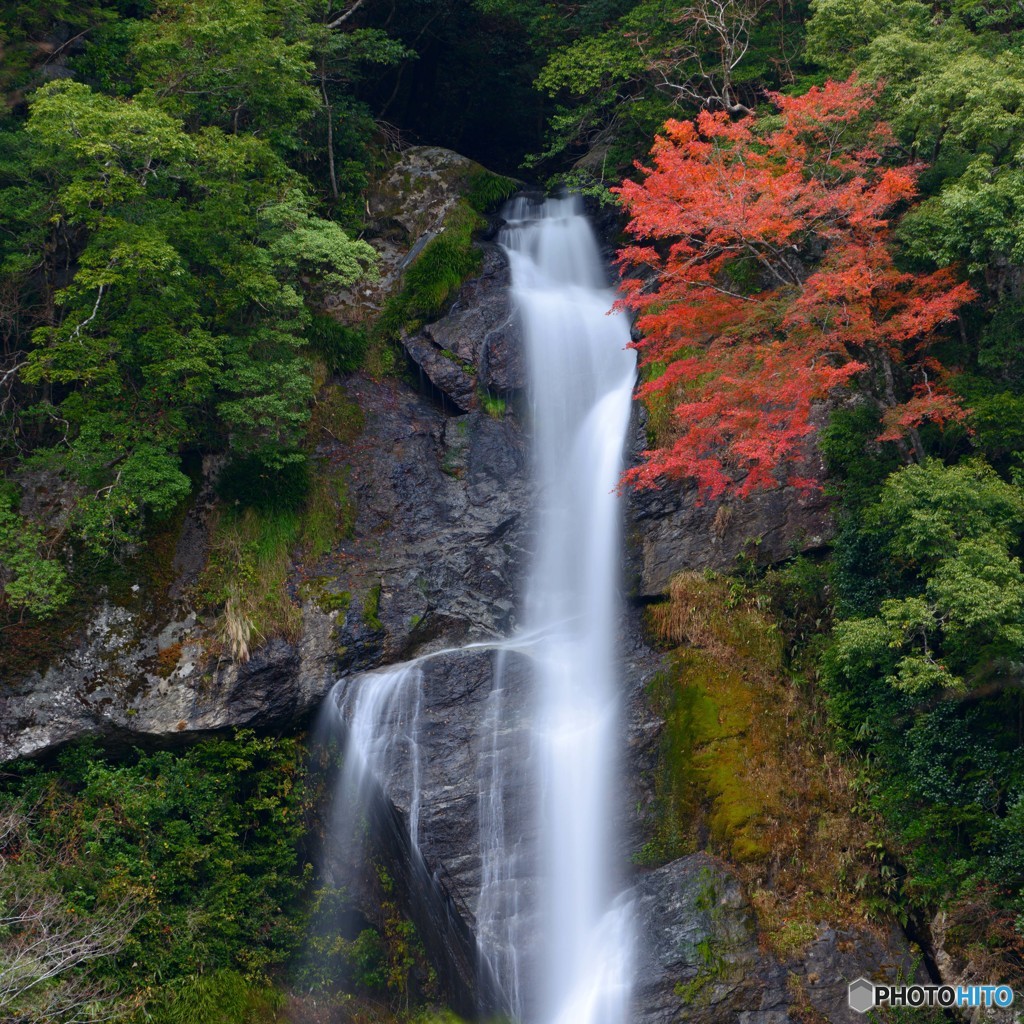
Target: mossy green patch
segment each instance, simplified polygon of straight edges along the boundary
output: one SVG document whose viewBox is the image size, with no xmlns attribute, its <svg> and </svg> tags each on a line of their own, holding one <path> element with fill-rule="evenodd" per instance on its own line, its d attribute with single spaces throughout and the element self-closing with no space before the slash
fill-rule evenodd
<svg viewBox="0 0 1024 1024">
<path fill-rule="evenodd" d="M 654 837 L 643 858 L 658 863 L 694 850 L 701 835 L 708 832 L 714 848 L 727 853 L 736 861 L 752 860 L 767 853 L 757 830 L 766 806 L 751 787 L 744 770 L 749 754 L 751 719 L 755 703 L 753 690 L 741 671 L 702 651 L 682 649 L 673 654 L 671 668 L 654 679 L 651 689 L 656 706 L 665 719 L 659 774 L 655 781 L 658 811 Z"/>
<path fill-rule="evenodd" d="M 343 616 L 351 604 L 352 596 L 348 591 L 335 591 L 330 589 L 329 584 L 333 582 L 331 577 L 321 576 L 309 579 L 303 582 L 299 588 L 299 594 L 305 600 L 311 600 L 325 613 L 337 612 Z"/>
<path fill-rule="evenodd" d="M 397 364 L 394 347 L 403 334 L 413 332 L 424 324 L 437 319 L 445 312 L 465 280 L 481 268 L 481 253 L 473 244 L 474 233 L 484 226 L 485 221 L 468 200 L 460 199 L 447 215 L 440 233 L 428 243 L 406 272 L 402 289 L 388 300 L 372 331 L 367 357 L 367 367 L 375 376 L 393 372 Z"/>
<path fill-rule="evenodd" d="M 701 848 L 730 859 L 748 885 L 766 940 L 784 956 L 813 937 L 816 921 L 862 920 L 868 911 L 865 895 L 884 884 L 873 848 L 873 827 L 859 815 L 849 769 L 829 747 L 813 692 L 784 669 L 780 629 L 768 613 L 769 599 L 734 579 L 689 573 L 674 578 L 665 602 L 648 609 L 648 624 L 654 636 L 669 648 L 665 669 L 650 682 L 652 705 L 665 722 L 655 776 L 649 839 L 637 859 L 646 864 L 659 864 Z"/>
<path fill-rule="evenodd" d="M 507 411 L 507 404 L 505 399 L 499 396 L 495 396 L 486 391 L 481 391 L 479 396 L 481 406 L 486 413 L 493 418 L 498 419 L 503 419 Z"/>
<path fill-rule="evenodd" d="M 379 583 L 370 589 L 364 601 L 363 608 L 363 620 L 366 625 L 372 629 L 377 630 L 383 629 L 383 625 L 379 617 L 380 603 L 382 587 Z"/>
<path fill-rule="evenodd" d="M 349 466 L 323 466 L 316 469 L 303 517 L 301 539 L 306 558 L 312 563 L 331 551 L 338 539 L 351 539 L 354 532 L 357 510 L 349 491 Z"/>
<path fill-rule="evenodd" d="M 480 213 L 486 213 L 508 198 L 519 189 L 519 184 L 514 179 L 482 169 L 469 174 L 465 198 L 472 208 Z"/>
</svg>

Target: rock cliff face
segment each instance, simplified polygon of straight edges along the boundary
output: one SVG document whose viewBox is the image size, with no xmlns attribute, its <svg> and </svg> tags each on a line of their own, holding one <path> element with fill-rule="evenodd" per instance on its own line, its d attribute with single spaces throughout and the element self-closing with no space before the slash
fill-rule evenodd
<svg viewBox="0 0 1024 1024">
<path fill-rule="evenodd" d="M 234 726 L 289 728 L 304 722 L 339 676 L 353 687 L 365 669 L 509 634 L 516 624 L 516 604 L 531 546 L 529 446 L 513 401 L 524 385 L 522 356 L 507 293 L 508 267 L 500 248 L 485 244 L 482 273 L 465 285 L 449 315 L 404 341 L 428 388 L 355 376 L 338 385 L 363 410 L 365 429 L 354 442 L 324 444 L 319 456 L 349 465 L 349 496 L 356 510 L 353 533 L 315 566 L 296 566 L 293 585 L 314 580 L 334 601 L 306 597 L 299 642 L 271 641 L 244 666 L 218 662 L 207 653 L 215 625 L 196 616 L 177 586 L 166 601 L 141 589 L 124 605 L 102 600 L 72 649 L 44 670 L 6 684 L 0 692 L 0 761 L 43 753 L 87 733 L 115 742 L 171 742 Z M 759 949 L 754 919 L 739 885 L 727 867 L 703 854 L 636 874 L 634 899 L 643 944 L 638 960 L 635 1019 L 640 1022 L 779 1024 L 792 1018 L 796 990 L 831 1021 L 851 1022 L 843 979 L 909 970 L 906 944 L 899 936 L 839 935 L 825 925 L 801 961 L 783 965 Z M 471 1005 L 476 979 L 466 959 L 480 886 L 480 851 L 475 846 L 480 724 L 492 683 L 493 657 L 483 651 L 438 654 L 425 673 L 421 742 L 425 748 L 420 844 L 432 896 L 420 917 L 444 948 L 433 951 L 461 1009 Z M 741 550 L 767 562 L 828 540 L 824 504 L 783 491 L 743 504 L 698 504 L 691 492 L 668 488 L 629 499 L 626 509 L 630 591 L 639 598 L 656 598 L 679 569 L 730 568 Z M 638 610 L 623 615 L 620 640 L 628 710 L 621 864 L 639 850 L 661 723 L 645 701 L 645 688 L 661 660 L 643 641 Z M 456 155 L 419 150 L 391 176 L 423 183 L 414 200 L 424 208 L 415 218 L 402 200 L 375 199 L 403 234 L 379 242 L 388 255 L 392 284 L 415 241 L 427 237 L 452 199 L 443 183 Z M 403 831 L 410 808 L 408 775 L 399 761 L 381 782 L 384 794 L 378 832 L 412 899 L 426 886 Z M 176 561 L 184 572 L 203 536 L 202 522 L 192 521 L 183 532 Z M 524 834 L 532 828 L 532 813 L 511 779 L 505 798 Z M 507 414 L 496 419 L 477 408 L 480 389 L 511 398 Z M 338 299 L 367 309 L 379 306 L 382 292 Z M 508 677 L 512 702 L 526 703 L 513 660 Z M 636 453 L 646 445 L 639 419 L 631 443 Z M 166 609 L 154 625 L 153 606 Z"/>
<path fill-rule="evenodd" d="M 638 933 L 643 937 L 635 992 L 636 1020 L 658 1024 L 715 1024 L 738 1021 L 742 1024 L 785 1024 L 808 1019 L 808 1012 L 834 1024 L 853 1024 L 863 1018 L 847 1006 L 847 984 L 858 977 L 912 979 L 918 969 L 902 935 L 894 929 L 888 932 L 861 928 L 838 932 L 824 923 L 802 957 L 784 964 L 759 947 L 755 921 L 740 886 L 725 864 L 704 854 L 694 854 L 642 875 L 635 888 Z"/>
<path fill-rule="evenodd" d="M 465 285 L 447 316 L 403 341 L 406 351 L 422 373 L 456 410 L 467 411 L 476 407 L 481 389 L 506 398 L 515 396 L 526 387 L 524 360 L 517 327 L 508 292 L 510 278 L 507 260 L 498 246 L 487 243 L 482 245 L 483 272 Z"/>
<path fill-rule="evenodd" d="M 627 508 L 627 540 L 629 551 L 629 590 L 634 596 L 648 598 L 662 596 L 672 576 L 680 571 L 709 569 L 727 571 L 735 567 L 738 555 L 748 557 L 760 565 L 771 564 L 826 545 L 832 539 L 833 529 L 829 512 L 830 504 L 822 489 L 801 492 L 791 486 L 741 499 L 703 500 L 694 487 L 666 484 L 662 489 L 630 493 Z M 797 474 L 822 483 L 825 478 L 825 465 L 813 441 L 807 441 Z M 632 457 L 638 461 L 647 444 L 642 418 L 638 415 L 631 441 Z M 826 411 L 818 409 L 818 425 L 824 425 Z"/>
</svg>

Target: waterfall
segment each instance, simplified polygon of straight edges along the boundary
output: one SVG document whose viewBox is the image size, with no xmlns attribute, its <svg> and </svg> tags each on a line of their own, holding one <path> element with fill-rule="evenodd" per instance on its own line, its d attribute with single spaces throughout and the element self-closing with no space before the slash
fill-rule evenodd
<svg viewBox="0 0 1024 1024">
<path fill-rule="evenodd" d="M 533 652 L 537 694 L 533 732 L 536 749 L 540 900 L 537 935 L 522 938 L 538 946 L 537 1018 L 545 1023 L 611 1024 L 624 1020 L 629 971 L 628 911 L 614 903 L 616 878 L 610 855 L 617 847 L 609 823 L 615 820 L 614 772 L 620 743 L 615 648 L 619 578 L 619 512 L 614 490 L 620 471 L 636 368 L 626 318 L 608 313 L 613 301 L 595 238 L 576 197 L 535 202 L 518 198 L 506 212 L 507 225 L 499 238 L 509 254 L 515 302 L 528 351 L 535 461 L 540 497 L 537 552 L 526 595 L 523 626 L 547 632 Z"/>
<path fill-rule="evenodd" d="M 513 637 L 470 647 L 491 651 L 493 685 L 478 727 L 477 767 L 480 885 L 474 913 L 482 973 L 494 980 L 512 1017 L 530 1024 L 626 1024 L 632 963 L 631 908 L 619 892 L 616 780 L 621 734 L 615 639 L 618 621 L 620 515 L 615 492 L 630 412 L 635 366 L 626 318 L 609 312 L 614 300 L 594 235 L 577 198 L 538 200 L 518 198 L 509 203 L 499 240 L 509 256 L 514 304 L 520 320 L 530 368 L 530 416 L 539 500 L 536 523 L 537 548 L 523 600 L 522 627 Z M 400 760 L 414 853 L 430 809 L 420 801 L 420 767 L 430 759 L 419 734 L 427 660 L 453 654 L 446 650 L 362 678 L 337 690 L 327 706 L 349 724 L 344 773 L 347 801 Z M 526 792 L 532 805 L 530 828 L 514 827 L 524 816 L 510 813 L 509 792 Z M 334 828 L 352 829 L 352 814 Z M 522 701 L 522 686 L 530 687 L 530 701 Z"/>
</svg>

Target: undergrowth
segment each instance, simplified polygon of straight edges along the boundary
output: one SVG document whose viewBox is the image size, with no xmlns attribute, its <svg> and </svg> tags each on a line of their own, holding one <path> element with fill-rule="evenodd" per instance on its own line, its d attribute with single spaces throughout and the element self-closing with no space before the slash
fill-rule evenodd
<svg viewBox="0 0 1024 1024">
<path fill-rule="evenodd" d="M 15 915 L 0 931 L 0 981 L 29 942 L 88 941 L 88 936 L 107 936 L 102 950 L 81 968 L 61 969 L 1 1008 L 21 1024 L 52 1024 L 66 1020 L 114 1020 L 129 1024 L 272 1024 L 297 1019 L 321 1020 L 325 1008 L 341 1011 L 341 1020 L 366 1024 L 460 1024 L 455 1016 L 423 1008 L 439 999 L 437 984 L 416 931 L 398 908 L 392 880 L 379 869 L 379 912 L 371 923 L 354 913 L 347 893 L 315 879 L 309 839 L 326 829 L 328 765 L 337 768 L 337 751 L 319 748 L 314 759 L 301 738 L 263 737 L 244 729 L 231 738 L 206 739 L 183 751 L 133 752 L 118 758 L 89 741 L 70 746 L 51 765 L 24 762 L 7 767 L 0 781 L 0 906 L 30 911 L 20 923 Z M 73 1005 L 85 992 L 96 999 L 96 1016 L 76 1016 Z M 332 928 L 311 931 L 310 924 L 330 902 Z"/>
<path fill-rule="evenodd" d="M 241 622 L 232 623 L 233 615 L 244 619 L 258 642 L 277 636 L 296 641 L 301 631 L 301 610 L 287 592 L 286 583 L 291 565 L 291 552 L 301 535 L 302 519 L 298 511 L 220 508 L 214 516 L 210 557 L 198 585 L 200 598 L 204 604 L 225 608 L 225 642 L 236 660 L 247 661 L 251 644 L 248 632 Z M 247 633 L 242 643 L 232 639 L 239 627 Z"/>
<path fill-rule="evenodd" d="M 246 661 L 253 649 L 275 636 L 295 642 L 302 632 L 302 608 L 288 587 L 295 556 L 298 552 L 311 565 L 330 552 L 339 540 L 350 538 L 354 533 L 357 509 L 350 492 L 350 466 L 315 453 L 323 440 L 348 445 L 365 429 L 363 409 L 339 387 L 328 386 L 322 390 L 309 424 L 305 451 L 274 473 L 250 460 L 228 465 L 218 485 L 222 501 L 213 514 L 210 529 L 211 542 L 207 565 L 195 588 L 198 601 L 204 606 L 222 610 L 218 634 L 223 650 L 237 661 Z"/>
<path fill-rule="evenodd" d="M 46 1017 L 34 1016 L 42 992 L 53 1006 L 83 990 L 103 994 L 105 1016 L 136 1024 L 269 1024 L 281 1002 L 269 982 L 300 946 L 304 932 L 303 898 L 311 871 L 301 851 L 307 828 L 306 751 L 296 739 L 258 737 L 244 730 L 234 737 L 205 741 L 183 752 L 134 753 L 118 762 L 89 742 L 68 748 L 51 767 L 27 762 L 7 768 L 0 783 L 0 820 L 18 823 L 0 838 L 0 902 L 26 907 L 40 915 L 38 942 L 65 929 L 69 935 L 110 934 L 106 951 L 84 969 L 60 971 L 4 1008 L 29 1024 L 49 1024 Z M 26 924 L 0 930 L 0 973 L 36 926 L 31 916 Z"/>
</svg>

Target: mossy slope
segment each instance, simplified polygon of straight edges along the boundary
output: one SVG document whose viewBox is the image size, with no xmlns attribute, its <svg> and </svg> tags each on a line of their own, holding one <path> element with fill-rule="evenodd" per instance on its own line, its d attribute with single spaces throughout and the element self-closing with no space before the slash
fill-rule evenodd
<svg viewBox="0 0 1024 1024">
<path fill-rule="evenodd" d="M 883 874 L 872 822 L 858 815 L 850 772 L 830 748 L 811 688 L 784 670 L 783 639 L 764 598 L 727 578 L 685 573 L 673 578 L 666 601 L 648 610 L 649 630 L 668 651 L 665 669 L 650 684 L 651 702 L 665 723 L 654 781 L 655 799 L 648 841 L 637 859 L 652 866 L 703 849 L 737 864 L 769 943 L 782 955 L 790 955 L 813 938 L 817 921 L 859 921 L 886 910 Z"/>
</svg>

